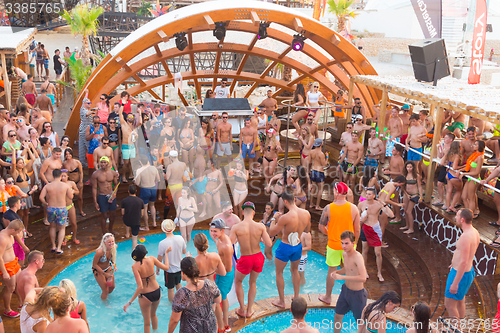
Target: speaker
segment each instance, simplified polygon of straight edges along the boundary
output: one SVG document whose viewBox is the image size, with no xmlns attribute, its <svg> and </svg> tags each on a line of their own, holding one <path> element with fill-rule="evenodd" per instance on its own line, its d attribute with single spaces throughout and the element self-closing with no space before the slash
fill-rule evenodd
<svg viewBox="0 0 500 333">
<path fill-rule="evenodd" d="M 249 104 L 248 99 L 244 98 L 208 98 L 204 100 L 203 109 L 205 111 L 223 111 L 244 110 L 252 110 Z"/>
<path fill-rule="evenodd" d="M 445 46 L 444 39 L 426 39 L 415 43 L 409 46 L 409 49 L 415 78 L 420 81 L 429 82 L 436 82 L 437 80 L 450 75 L 449 64 Z"/>
</svg>

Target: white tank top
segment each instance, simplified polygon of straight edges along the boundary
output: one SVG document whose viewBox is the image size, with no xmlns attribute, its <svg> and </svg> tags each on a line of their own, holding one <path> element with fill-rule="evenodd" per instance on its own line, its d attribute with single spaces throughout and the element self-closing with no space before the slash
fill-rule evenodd
<svg viewBox="0 0 500 333">
<path fill-rule="evenodd" d="M 56 134 L 53 130 L 52 133 L 48 136 L 47 137 L 45 132 L 41 137 L 45 137 L 49 139 L 51 143 L 51 146 L 55 148 L 56 147 L 58 147 L 58 143 L 56 141 Z"/>
<path fill-rule="evenodd" d="M 260 117 L 256 117 L 258 118 L 258 127 L 264 127 L 266 126 L 267 120 L 267 116 L 263 116 L 265 117 L 262 119 Z M 265 134 L 265 128 L 264 129 L 260 129 L 259 128 L 258 133 L 263 134 Z"/>
<path fill-rule="evenodd" d="M 45 320 L 46 325 L 48 325 L 48 321 L 44 318 L 43 317 L 36 319 L 32 318 L 26 311 L 26 305 L 24 305 L 21 311 L 20 316 L 20 327 L 21 333 L 37 333 L 33 331 L 33 326 L 34 326 L 40 322 Z"/>
<path fill-rule="evenodd" d="M 321 92 L 319 92 L 315 93 L 308 91 L 308 99 L 309 103 L 318 103 L 319 97 L 321 96 Z"/>
</svg>

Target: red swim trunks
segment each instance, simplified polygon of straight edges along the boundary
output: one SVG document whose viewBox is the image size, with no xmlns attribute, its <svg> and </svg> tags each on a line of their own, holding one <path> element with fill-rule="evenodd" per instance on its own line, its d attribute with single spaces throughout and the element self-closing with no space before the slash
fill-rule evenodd
<svg viewBox="0 0 500 333">
<path fill-rule="evenodd" d="M 249 275 L 251 271 L 256 271 L 254 272 L 260 273 L 262 272 L 265 259 L 264 255 L 260 252 L 257 253 L 252 255 L 242 256 L 239 258 L 237 263 L 236 268 L 239 272 L 245 275 Z"/>
<path fill-rule="evenodd" d="M 408 137 L 408 134 L 404 134 L 406 135 L 402 135 L 400 141 L 401 144 L 405 145 L 407 137 Z"/>
<path fill-rule="evenodd" d="M 370 226 L 369 226 L 365 224 L 362 225 L 362 229 L 369 246 L 372 247 L 378 247 L 382 245 L 381 243 L 382 235 L 382 231 L 379 223 L 374 224 L 376 225 Z"/>
<path fill-rule="evenodd" d="M 21 267 L 18 262 L 18 258 L 17 257 L 12 261 L 4 264 L 4 265 L 9 276 L 13 276 L 17 274 L 21 268 Z M 3 275 L 0 271 L 0 276 L 4 276 Z"/>
<path fill-rule="evenodd" d="M 25 94 L 25 97 L 28 103 L 32 106 L 34 106 L 36 101 L 36 98 L 34 94 L 27 94 L 29 93 Z"/>
</svg>

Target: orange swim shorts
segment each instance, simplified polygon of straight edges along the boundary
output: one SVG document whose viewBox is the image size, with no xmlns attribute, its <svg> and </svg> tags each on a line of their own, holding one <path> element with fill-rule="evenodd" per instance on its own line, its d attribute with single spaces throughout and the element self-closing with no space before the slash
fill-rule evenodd
<svg viewBox="0 0 500 333">
<path fill-rule="evenodd" d="M 13 276 L 17 274 L 21 268 L 21 267 L 18 262 L 18 258 L 16 257 L 14 260 L 8 263 L 4 264 L 5 267 L 9 276 Z M 0 276 L 4 276 L 3 275 L 0 271 Z"/>
</svg>

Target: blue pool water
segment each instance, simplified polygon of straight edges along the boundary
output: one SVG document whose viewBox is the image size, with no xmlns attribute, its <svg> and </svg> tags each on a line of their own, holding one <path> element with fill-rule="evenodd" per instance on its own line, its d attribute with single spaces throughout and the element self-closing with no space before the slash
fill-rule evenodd
<svg viewBox="0 0 500 333">
<path fill-rule="evenodd" d="M 280 332 L 291 326 L 293 318 L 291 312 L 287 311 L 268 316 L 260 319 L 250 324 L 237 332 L 240 333 L 252 333 L 256 332 L 263 333 L 274 333 Z M 317 329 L 322 333 L 333 333 L 335 309 L 319 309 L 308 309 L 305 320 L 309 325 Z M 355 319 L 350 311 L 343 319 L 342 332 L 349 333 L 355 333 L 357 328 L 355 324 Z M 403 326 L 387 320 L 387 333 L 405 333 L 407 329 Z"/>
<path fill-rule="evenodd" d="M 79 299 L 86 303 L 89 323 L 91 332 L 143 332 L 143 321 L 137 299 L 128 309 L 126 314 L 123 310 L 123 306 L 130 300 L 136 289 L 136 284 L 131 268 L 133 261 L 130 254 L 132 250 L 132 242 L 129 240 L 118 243 L 117 256 L 117 270 L 115 274 L 116 288 L 105 302 L 100 299 L 101 291 L 93 276 L 91 267 L 94 253 L 88 255 L 68 266 L 51 281 L 48 285 L 58 285 L 61 280 L 66 278 L 71 280 L 75 283 Z M 301 293 L 324 293 L 328 267 L 325 263 L 324 257 L 310 250 L 305 275 L 307 284 L 301 288 Z M 258 276 L 256 300 L 278 296 L 276 287 L 274 262 L 265 261 L 263 272 Z M 156 278 L 162 288 L 162 298 L 157 313 L 160 331 L 166 331 L 171 313 L 171 305 L 167 297 L 167 290 L 164 286 L 164 279 L 162 271 Z M 163 233 L 146 237 L 144 244 L 149 252 L 148 255 L 157 257 L 158 243 L 166 237 Z M 286 296 L 294 293 L 288 265 L 284 272 Z M 216 252 L 215 244 L 209 235 L 208 231 L 195 231 L 192 236 L 199 232 L 205 233 L 209 241 L 209 252 Z M 196 250 L 191 240 L 186 248 L 191 254 L 196 255 Z M 248 289 L 248 276 L 243 283 L 245 291 L 245 303 Z M 332 293 L 339 294 L 341 285 L 337 282 Z M 230 308 L 236 308 L 237 303 Z M 262 251 L 265 249 L 261 243 Z M 279 239 L 274 249 L 278 246 Z"/>
</svg>

